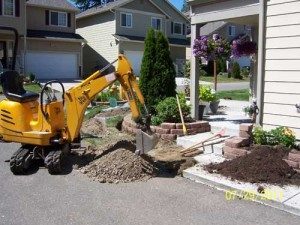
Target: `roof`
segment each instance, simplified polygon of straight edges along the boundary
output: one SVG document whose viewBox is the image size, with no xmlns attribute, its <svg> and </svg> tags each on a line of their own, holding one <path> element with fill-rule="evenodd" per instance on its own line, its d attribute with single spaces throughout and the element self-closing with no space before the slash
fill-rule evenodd
<svg viewBox="0 0 300 225">
<path fill-rule="evenodd" d="M 69 39 L 80 40 L 84 40 L 84 38 L 79 35 L 79 34 L 63 32 L 50 31 L 38 30 L 27 30 L 27 37 L 32 38 L 52 38 Z"/>
<path fill-rule="evenodd" d="M 76 19 L 79 19 L 85 17 L 90 16 L 101 13 L 117 8 L 132 1 L 133 0 L 117 0 L 117 1 L 106 3 L 108 4 L 93 7 L 93 8 L 88 9 L 76 15 Z"/>
<path fill-rule="evenodd" d="M 79 9 L 72 4 L 66 0 L 27 0 L 27 4 L 32 6 L 45 7 L 55 8 L 68 10 L 69 11 L 79 11 Z"/>
<path fill-rule="evenodd" d="M 122 6 L 134 0 L 115 0 L 114 2 L 110 2 L 104 5 L 96 6 L 87 10 L 84 11 L 76 15 L 76 19 L 78 19 L 106 12 L 110 10 L 112 10 Z M 169 4 L 171 8 L 177 12 L 181 16 L 185 19 L 188 20 L 188 18 L 184 15 L 173 5 L 168 1 L 170 0 L 163 0 L 166 1 L 168 5 Z M 151 1 L 149 2 L 151 2 L 161 11 L 167 15 L 169 17 L 162 9 Z"/>
<path fill-rule="evenodd" d="M 136 41 L 143 42 L 145 41 L 145 37 L 136 36 L 124 35 L 119 35 L 115 34 L 113 35 L 117 40 L 122 41 Z M 175 45 L 190 46 L 190 41 L 187 39 L 172 38 L 168 38 L 170 46 L 171 45 Z"/>
</svg>

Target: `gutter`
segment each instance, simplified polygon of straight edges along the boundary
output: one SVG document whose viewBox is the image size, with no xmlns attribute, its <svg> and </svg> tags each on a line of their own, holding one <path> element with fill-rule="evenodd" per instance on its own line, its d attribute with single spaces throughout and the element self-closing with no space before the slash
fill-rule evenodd
<svg viewBox="0 0 300 225">
<path fill-rule="evenodd" d="M 264 91 L 265 81 L 264 77 L 265 73 L 265 55 L 266 37 L 265 39 L 266 33 L 266 9 L 267 5 L 265 0 L 260 0 L 259 25 L 259 38 L 258 43 L 259 41 L 258 54 L 258 61 L 257 92 L 257 104 L 259 108 L 259 112 L 257 124 L 258 122 L 261 126 L 263 123 L 263 117 L 264 97 Z"/>
<path fill-rule="evenodd" d="M 81 43 L 87 44 L 87 41 L 84 39 L 79 39 L 63 38 L 54 38 L 50 37 L 46 38 L 39 38 L 31 37 L 27 37 L 27 39 L 32 40 L 47 41 L 53 41 L 66 42 Z"/>
</svg>

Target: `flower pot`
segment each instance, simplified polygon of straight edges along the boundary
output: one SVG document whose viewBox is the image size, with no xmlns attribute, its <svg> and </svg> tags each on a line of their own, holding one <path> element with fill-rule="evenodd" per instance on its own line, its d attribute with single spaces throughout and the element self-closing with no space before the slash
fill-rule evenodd
<svg viewBox="0 0 300 225">
<path fill-rule="evenodd" d="M 203 120 L 204 110 L 205 112 L 206 105 L 199 105 L 198 108 L 199 106 L 198 114 L 199 120 Z"/>
<path fill-rule="evenodd" d="M 210 109 L 213 114 L 216 114 L 217 113 L 220 101 L 219 99 L 218 101 L 210 102 Z"/>
<path fill-rule="evenodd" d="M 204 105 L 205 106 L 204 111 L 204 115 L 207 115 L 209 113 L 210 107 L 209 108 L 210 104 L 209 102 L 200 102 L 200 105 Z"/>
</svg>

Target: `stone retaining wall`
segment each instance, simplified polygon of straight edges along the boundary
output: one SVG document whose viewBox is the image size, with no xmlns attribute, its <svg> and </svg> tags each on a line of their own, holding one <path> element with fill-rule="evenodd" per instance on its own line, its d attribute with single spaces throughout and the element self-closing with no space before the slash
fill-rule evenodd
<svg viewBox="0 0 300 225">
<path fill-rule="evenodd" d="M 247 149 L 250 145 L 252 137 L 252 134 L 253 124 L 241 124 L 240 126 L 239 137 L 234 137 L 226 140 L 225 143 L 223 150 L 224 157 L 228 159 L 233 159 L 239 157 L 244 156 L 250 153 Z"/>
<path fill-rule="evenodd" d="M 225 141 L 225 145 L 223 149 L 223 153 L 225 158 L 229 159 L 233 159 L 239 157 L 244 156 L 250 153 L 247 149 L 250 145 L 252 141 L 252 134 L 253 124 L 241 124 L 240 127 L 240 131 L 239 133 L 240 137 L 234 137 L 229 139 Z M 300 151 L 292 150 L 284 161 L 295 170 L 299 173 L 300 173 Z"/>
<path fill-rule="evenodd" d="M 159 126 L 151 126 L 151 127 L 152 132 L 156 133 L 156 135 L 162 139 L 169 140 L 176 140 L 178 136 L 183 136 L 183 129 L 182 131 L 183 125 L 180 123 L 163 123 Z M 208 122 L 204 121 L 196 121 L 198 122 L 188 123 L 185 124 L 189 135 L 191 135 L 199 133 L 209 132 L 211 131 L 211 127 Z M 125 117 L 123 122 L 122 127 L 123 130 L 132 134 L 136 134 L 139 129 L 138 130 L 138 125 L 133 121 L 132 120 L 130 115 Z"/>
</svg>

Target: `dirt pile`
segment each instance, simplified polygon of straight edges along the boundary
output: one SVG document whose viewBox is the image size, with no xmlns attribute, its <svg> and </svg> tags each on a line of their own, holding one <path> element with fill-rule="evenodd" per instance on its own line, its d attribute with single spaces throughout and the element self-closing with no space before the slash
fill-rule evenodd
<svg viewBox="0 0 300 225">
<path fill-rule="evenodd" d="M 107 129 L 104 123 L 105 122 L 101 122 L 99 119 L 93 118 L 83 122 L 81 130 L 81 133 L 84 135 L 91 135 L 99 137 L 99 136 L 104 135 Z"/>
<path fill-rule="evenodd" d="M 157 170 L 152 160 L 145 157 L 141 157 L 134 154 L 135 146 L 133 142 L 125 141 L 120 141 L 106 150 L 102 151 L 102 154 L 98 155 L 91 163 L 80 170 L 89 177 L 102 183 L 117 183 L 122 182 L 124 183 L 138 181 L 145 181 L 152 177 L 156 176 Z"/>
<path fill-rule="evenodd" d="M 295 172 L 283 159 L 288 153 L 287 149 L 281 146 L 272 147 L 268 146 L 254 146 L 250 148 L 251 153 L 245 156 L 234 159 L 230 161 L 226 161 L 222 163 L 218 164 L 211 164 L 204 167 L 207 171 L 211 173 L 218 173 L 236 180 L 253 183 L 262 183 L 281 184 L 279 185 L 288 184 L 293 184 L 300 185 L 300 175 Z"/>
</svg>

